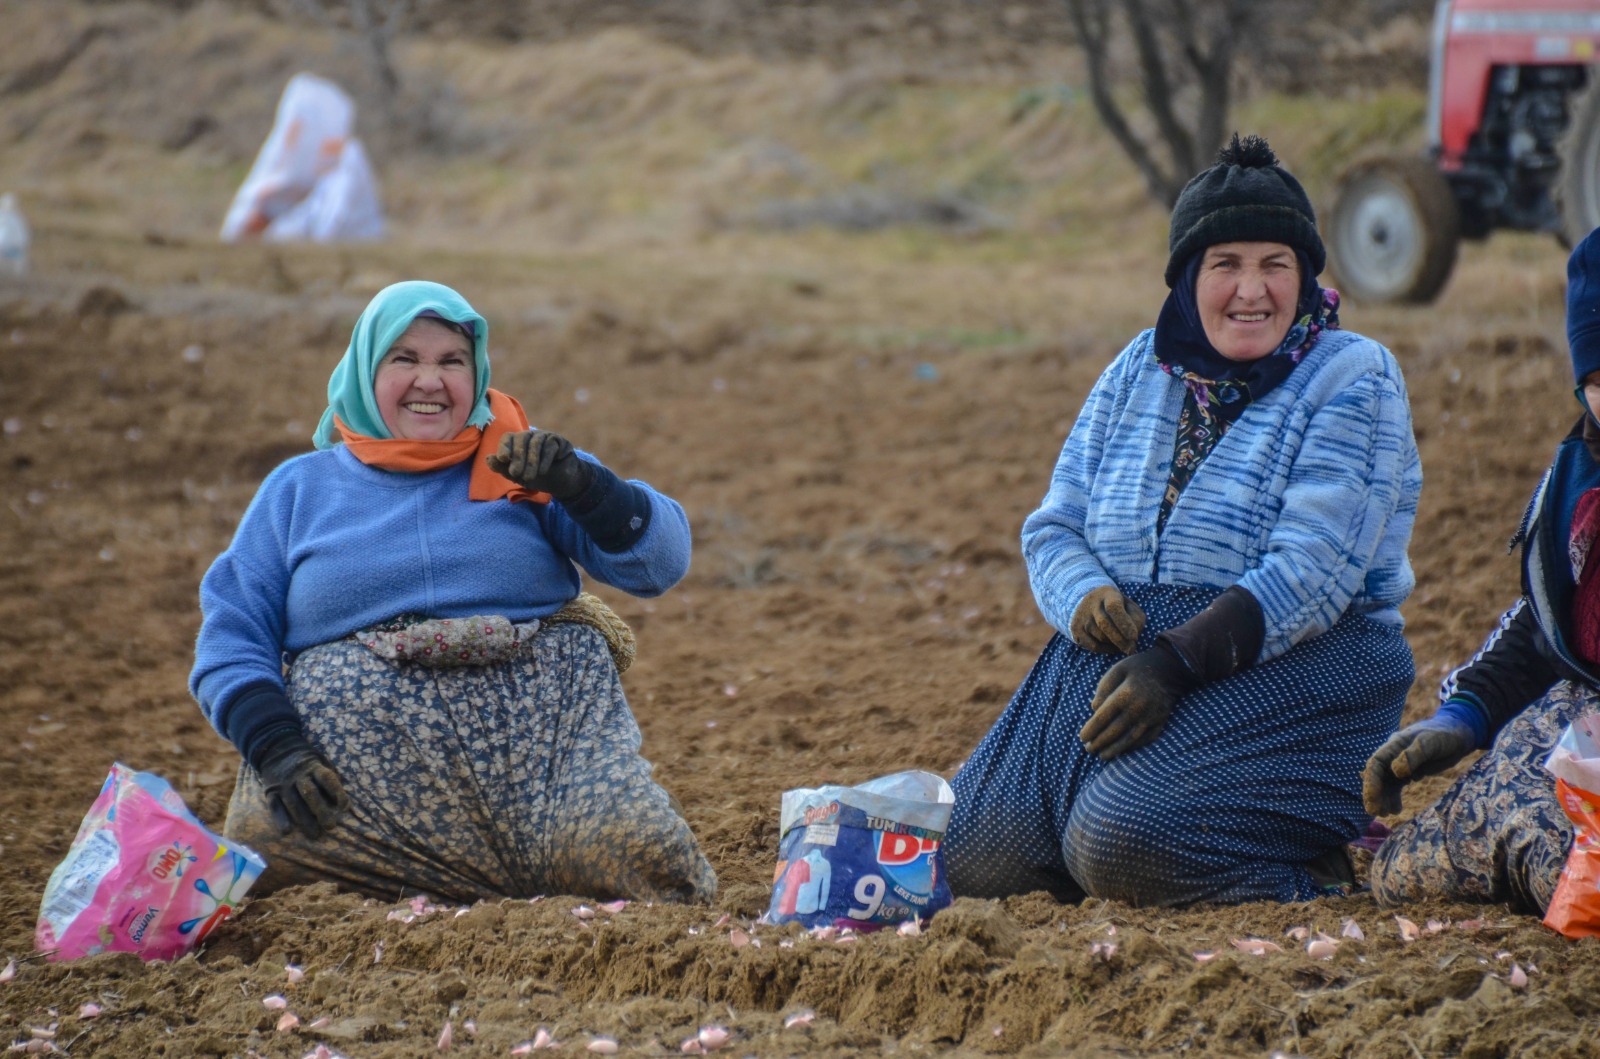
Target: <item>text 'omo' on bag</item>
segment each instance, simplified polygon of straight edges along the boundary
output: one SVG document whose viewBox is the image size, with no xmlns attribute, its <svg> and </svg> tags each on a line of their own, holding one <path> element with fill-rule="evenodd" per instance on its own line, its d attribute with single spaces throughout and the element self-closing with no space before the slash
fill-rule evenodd
<svg viewBox="0 0 1600 1059">
<path fill-rule="evenodd" d="M 147 960 L 172 960 L 193 949 L 230 913 L 267 865 L 256 853 L 208 830 L 165 779 L 114 763 L 100 793 L 83 820 L 66 856 L 53 872 L 44 890 L 34 944 L 56 961 L 111 951 L 133 952 Z"/>
</svg>

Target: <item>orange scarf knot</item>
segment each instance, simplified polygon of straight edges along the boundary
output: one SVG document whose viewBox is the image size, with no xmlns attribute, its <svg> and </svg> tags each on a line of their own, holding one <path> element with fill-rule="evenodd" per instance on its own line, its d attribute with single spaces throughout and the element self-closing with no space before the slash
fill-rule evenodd
<svg viewBox="0 0 1600 1059">
<path fill-rule="evenodd" d="M 475 501 L 510 500 L 547 504 L 552 498 L 549 493 L 531 491 L 490 469 L 484 459 L 497 451 L 504 434 L 531 429 L 524 410 L 516 399 L 489 387 L 486 393 L 493 419 L 483 428 L 468 426 L 450 440 L 377 439 L 355 432 L 335 417 L 338 433 L 353 455 L 364 464 L 390 471 L 418 473 L 436 470 L 473 458 L 469 487 L 469 499 Z"/>
</svg>

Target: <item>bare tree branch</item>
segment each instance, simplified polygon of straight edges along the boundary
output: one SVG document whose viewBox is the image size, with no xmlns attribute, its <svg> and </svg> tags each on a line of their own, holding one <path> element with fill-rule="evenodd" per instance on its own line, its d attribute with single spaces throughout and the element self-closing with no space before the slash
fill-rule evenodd
<svg viewBox="0 0 1600 1059">
<path fill-rule="evenodd" d="M 395 102 L 401 87 L 401 79 L 392 58 L 389 44 L 405 25 L 414 7 L 414 0 L 276 0 L 280 9 L 311 18 L 328 27 L 338 29 L 346 28 L 335 13 L 341 9 L 348 15 L 348 30 L 361 48 L 370 72 L 379 90 L 380 102 L 386 120 L 391 120 L 395 112 Z"/>
<path fill-rule="evenodd" d="M 1122 0 L 1139 58 L 1145 102 L 1167 147 L 1173 166 L 1173 176 L 1180 182 L 1196 170 L 1194 140 L 1183 126 L 1174 110 L 1174 90 L 1165 70 L 1169 60 L 1164 53 L 1148 10 L 1141 0 Z"/>
<path fill-rule="evenodd" d="M 1111 26 L 1110 0 L 1065 0 L 1087 63 L 1090 97 L 1102 122 L 1142 175 L 1152 197 L 1169 203 L 1175 198 L 1171 176 L 1163 172 L 1145 145 L 1134 132 L 1112 95 L 1105 61 Z"/>
<path fill-rule="evenodd" d="M 1295 24 L 1287 8 L 1297 6 L 1296 0 L 1275 0 L 1271 7 L 1256 0 L 1065 0 L 1086 61 L 1090 96 L 1104 125 L 1141 174 L 1152 197 L 1170 207 L 1189 178 L 1205 166 L 1225 138 L 1232 95 L 1235 58 L 1246 18 L 1263 28 Z M 1113 4 L 1120 14 L 1132 44 L 1142 117 L 1120 105 L 1118 87 L 1108 59 L 1118 26 Z"/>
<path fill-rule="evenodd" d="M 356 34 L 362 43 L 368 56 L 368 62 L 383 94 L 385 107 L 391 106 L 400 82 L 390 57 L 388 45 L 394 23 L 393 14 L 404 5 L 404 0 L 389 4 L 389 10 L 379 13 L 373 11 L 375 0 L 347 0 Z"/>
</svg>

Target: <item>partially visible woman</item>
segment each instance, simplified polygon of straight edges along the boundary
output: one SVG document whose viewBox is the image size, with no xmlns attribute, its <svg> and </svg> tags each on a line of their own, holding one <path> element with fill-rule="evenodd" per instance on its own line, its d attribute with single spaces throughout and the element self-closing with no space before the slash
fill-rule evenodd
<svg viewBox="0 0 1600 1059">
<path fill-rule="evenodd" d="M 1064 901 L 1090 896 L 1147 905 L 1305 899 L 1352 882 L 1345 846 L 1371 821 L 1362 808 L 1359 778 L 1363 761 L 1395 729 L 1414 671 L 1398 608 L 1415 583 L 1406 553 L 1422 480 L 1405 389 L 1395 358 L 1378 342 L 1338 329 L 1337 294 L 1316 284 L 1325 256 L 1309 199 L 1262 139 L 1236 137 L 1214 165 L 1188 183 L 1173 212 L 1165 277 L 1170 292 L 1153 328 L 1138 335 L 1099 377 L 1066 440 L 1042 505 L 1022 526 L 1023 551 L 1036 601 L 1057 632 L 994 727 L 955 777 L 956 805 L 945 847 L 952 888 L 960 895 L 997 896 L 1044 889 Z"/>
<path fill-rule="evenodd" d="M 291 458 L 268 476 L 200 587 L 203 618 L 190 685 L 209 720 L 244 756 L 224 831 L 270 861 L 260 888 L 327 879 L 381 898 L 416 892 L 456 900 L 545 894 L 698 900 L 715 894 L 715 877 L 673 800 L 653 779 L 618 674 L 632 657 L 632 634 L 597 598 L 581 593 L 579 571 L 636 596 L 658 596 L 683 577 L 690 560 L 689 526 L 680 505 L 641 482 L 624 480 L 555 433 L 531 429 L 517 401 L 489 387 L 488 324 L 458 293 L 438 284 L 412 280 L 385 288 L 366 307 L 331 378 L 313 453 Z"/>
<path fill-rule="evenodd" d="M 1366 804 L 1373 814 L 1399 813 L 1402 787 L 1415 779 L 1447 771 L 1479 749 L 1487 751 L 1431 806 L 1397 826 L 1378 851 L 1371 871 L 1374 894 L 1385 904 L 1426 899 L 1502 902 L 1539 914 L 1547 910 L 1573 840 L 1573 826 L 1558 802 L 1553 777 L 1542 765 L 1571 720 L 1600 706 L 1600 553 L 1600 408 L 1600 231 L 1576 246 L 1568 263 L 1567 332 L 1581 414 L 1557 448 L 1553 462 L 1535 492 L 1515 539 L 1522 547 L 1522 594 L 1497 622 L 1479 652 L 1443 681 L 1436 715 L 1403 728 L 1371 757 L 1364 772 Z"/>
</svg>

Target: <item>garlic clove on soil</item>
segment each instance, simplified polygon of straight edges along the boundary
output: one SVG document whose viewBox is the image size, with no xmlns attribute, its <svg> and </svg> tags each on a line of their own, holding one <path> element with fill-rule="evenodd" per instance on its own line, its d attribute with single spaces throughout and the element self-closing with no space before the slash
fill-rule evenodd
<svg viewBox="0 0 1600 1059">
<path fill-rule="evenodd" d="M 1270 952 L 1283 952 L 1282 947 L 1275 943 L 1265 939 L 1252 938 L 1232 939 L 1232 944 L 1240 950 L 1252 955 L 1263 956 Z"/>
</svg>

